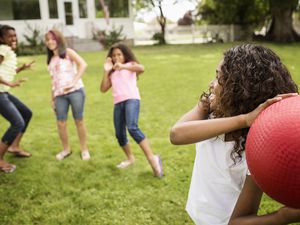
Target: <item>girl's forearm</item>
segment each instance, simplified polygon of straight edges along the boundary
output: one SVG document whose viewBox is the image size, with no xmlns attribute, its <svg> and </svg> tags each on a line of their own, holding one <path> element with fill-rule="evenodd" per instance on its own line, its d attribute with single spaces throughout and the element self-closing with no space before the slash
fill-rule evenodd
<svg viewBox="0 0 300 225">
<path fill-rule="evenodd" d="M 280 211 L 275 211 L 275 212 L 268 214 L 260 216 L 255 215 L 251 215 L 238 218 L 235 219 L 231 221 L 230 222 L 228 225 L 284 225 L 291 224 L 283 218 L 282 217 L 279 212 Z"/>
<path fill-rule="evenodd" d="M 11 83 L 5 80 L 0 76 L 0 84 L 5 84 L 3 85 L 10 86 L 11 84 Z"/>
<path fill-rule="evenodd" d="M 186 144 L 190 144 L 205 140 L 222 134 L 227 133 L 247 127 L 245 119 L 245 115 L 240 115 L 232 117 L 225 118 L 221 118 L 204 120 L 200 120 L 181 122 L 176 124 L 171 130 L 170 135 L 170 139 L 172 143 L 177 145 Z"/>
<path fill-rule="evenodd" d="M 83 64 L 81 64 L 78 69 L 77 74 L 74 79 L 74 83 L 77 83 L 79 79 L 80 80 L 81 79 L 87 67 L 87 64 L 85 63 Z"/>
<path fill-rule="evenodd" d="M 133 72 L 139 73 L 143 73 L 145 69 L 143 65 L 139 64 L 128 64 L 130 65 L 126 65 L 126 69 L 127 69 Z"/>
<path fill-rule="evenodd" d="M 104 71 L 103 77 L 100 85 L 100 91 L 104 93 L 105 92 L 111 87 L 111 81 L 109 77 L 109 72 Z"/>
</svg>

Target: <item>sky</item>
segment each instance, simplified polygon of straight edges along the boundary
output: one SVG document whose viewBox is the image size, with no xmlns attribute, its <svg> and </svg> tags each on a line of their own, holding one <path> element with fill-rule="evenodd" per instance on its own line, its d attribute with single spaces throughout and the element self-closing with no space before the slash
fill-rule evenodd
<svg viewBox="0 0 300 225">
<path fill-rule="evenodd" d="M 175 22 L 179 21 L 177 20 L 183 17 L 184 13 L 188 11 L 188 10 L 192 10 L 195 9 L 195 3 L 191 3 L 190 1 L 186 0 L 179 0 L 177 4 L 174 5 L 173 2 L 175 1 L 171 0 L 164 0 L 163 3 L 163 11 L 168 19 L 174 22 Z M 144 22 L 148 22 L 152 20 L 156 17 L 156 13 L 154 11 L 152 12 L 147 12 L 139 13 L 138 16 L 139 17 L 143 18 L 146 21 Z"/>
</svg>

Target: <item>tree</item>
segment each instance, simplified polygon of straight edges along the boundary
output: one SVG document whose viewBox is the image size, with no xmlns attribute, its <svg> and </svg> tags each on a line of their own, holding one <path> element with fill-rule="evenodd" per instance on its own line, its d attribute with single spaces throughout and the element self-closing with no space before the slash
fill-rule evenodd
<svg viewBox="0 0 300 225">
<path fill-rule="evenodd" d="M 180 26 L 189 26 L 193 24 L 194 23 L 193 14 L 192 16 L 192 12 L 193 11 L 189 10 L 184 14 L 184 16 L 178 20 L 177 24 Z"/>
<path fill-rule="evenodd" d="M 164 7 L 167 5 L 163 4 L 167 2 L 169 3 L 176 4 L 182 2 L 182 0 L 168 0 L 170 1 L 164 0 L 133 0 L 133 4 L 137 10 L 146 9 L 150 11 L 154 11 L 158 14 L 157 15 L 156 19 L 159 24 L 162 32 L 154 34 L 154 39 L 158 40 L 160 45 L 161 44 L 166 44 L 165 35 L 166 28 L 167 24 L 167 19 L 165 16 L 164 11 Z M 184 0 L 190 2 L 197 6 L 201 0 Z"/>
<path fill-rule="evenodd" d="M 165 36 L 166 24 L 167 20 L 164 14 L 162 7 L 163 0 L 136 0 L 135 3 L 136 8 L 139 9 L 146 8 L 150 10 L 153 9 L 158 9 L 159 13 L 156 18 L 161 28 L 161 32 L 159 36 L 159 34 L 155 34 L 159 42 L 159 44 L 166 44 Z"/>
<path fill-rule="evenodd" d="M 298 0 L 287 0 L 283 1 L 279 0 L 269 0 L 269 4 L 270 12 L 272 19 L 270 27 L 266 35 L 266 40 L 274 41 L 279 42 L 291 42 L 300 41 L 300 36 L 295 31 L 293 27 L 293 20 L 292 16 L 293 14 L 296 10 L 298 6 L 299 2 Z"/>
<path fill-rule="evenodd" d="M 244 1 L 236 0 L 221 0 L 223 1 L 215 0 L 203 0 L 200 4 L 198 8 L 202 19 L 210 24 L 235 24 L 240 25 L 246 34 L 253 33 L 254 28 L 258 27 L 263 25 L 266 18 L 268 9 L 266 1 L 262 0 L 242 0 Z"/>
<path fill-rule="evenodd" d="M 270 25 L 266 35 L 263 39 L 271 41 L 284 42 L 300 41 L 299 35 L 295 31 L 292 24 L 292 15 L 296 10 L 300 0 L 242 0 L 244 1 L 236 0 L 203 0 L 199 6 L 199 12 L 204 20 L 211 24 L 238 24 L 243 28 L 252 32 L 263 25 L 265 25 L 268 20 Z"/>
</svg>

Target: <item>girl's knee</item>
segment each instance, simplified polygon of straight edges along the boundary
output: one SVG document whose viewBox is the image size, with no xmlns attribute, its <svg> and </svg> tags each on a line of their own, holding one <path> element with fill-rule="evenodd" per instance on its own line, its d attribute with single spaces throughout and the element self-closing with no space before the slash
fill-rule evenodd
<svg viewBox="0 0 300 225">
<path fill-rule="evenodd" d="M 19 133 L 23 131 L 26 126 L 26 124 L 24 120 L 22 119 L 21 119 L 17 121 L 11 125 L 12 129 L 17 133 Z"/>
<path fill-rule="evenodd" d="M 31 119 L 33 114 L 31 110 L 28 109 L 24 115 L 24 117 L 23 117 L 26 123 L 30 123 L 29 122 Z"/>
<path fill-rule="evenodd" d="M 122 134 L 116 134 L 116 139 L 117 139 L 120 146 L 122 147 L 126 145 L 128 141 L 127 140 L 126 136 L 125 136 Z"/>
<path fill-rule="evenodd" d="M 138 143 L 142 141 L 145 137 L 143 133 L 142 134 L 141 130 L 136 126 L 132 127 L 128 127 L 128 131 L 131 137 Z"/>
<path fill-rule="evenodd" d="M 66 120 L 58 120 L 57 123 L 59 127 L 65 127 L 67 124 Z"/>
<path fill-rule="evenodd" d="M 133 137 L 135 140 L 135 137 L 140 136 L 141 132 L 139 128 L 136 126 L 131 126 L 133 127 L 128 127 L 128 131 L 131 137 Z"/>
<path fill-rule="evenodd" d="M 131 136 L 135 134 L 139 131 L 139 128 L 136 126 L 128 126 L 128 128 L 127 128 L 129 133 Z"/>
<path fill-rule="evenodd" d="M 82 126 L 84 123 L 83 119 L 82 118 L 80 119 L 75 119 L 75 122 L 77 126 L 80 125 Z"/>
</svg>

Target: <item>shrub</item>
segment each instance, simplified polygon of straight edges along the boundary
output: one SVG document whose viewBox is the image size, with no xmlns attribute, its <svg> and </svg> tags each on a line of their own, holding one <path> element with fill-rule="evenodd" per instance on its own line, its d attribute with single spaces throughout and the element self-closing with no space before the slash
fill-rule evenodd
<svg viewBox="0 0 300 225">
<path fill-rule="evenodd" d="M 20 43 L 17 50 L 17 54 L 20 55 L 30 55 L 41 54 L 45 52 L 45 48 L 44 47 L 42 31 L 37 27 L 33 27 L 28 23 L 26 23 L 27 29 L 25 30 L 29 31 L 29 34 L 23 34 L 23 36 L 26 40 L 27 43 Z"/>
<path fill-rule="evenodd" d="M 159 42 L 156 44 L 163 45 L 161 44 L 166 44 L 165 38 L 164 37 L 162 33 L 160 32 L 156 32 L 158 33 L 155 33 L 152 37 L 153 40 Z"/>
<path fill-rule="evenodd" d="M 126 38 L 127 37 L 123 35 L 123 26 L 120 26 L 119 29 L 118 29 L 113 26 L 112 30 L 108 31 L 98 30 L 94 30 L 93 33 L 93 39 L 98 40 L 103 47 L 107 49 L 108 48 L 115 43 L 122 41 L 124 41 Z"/>
</svg>

